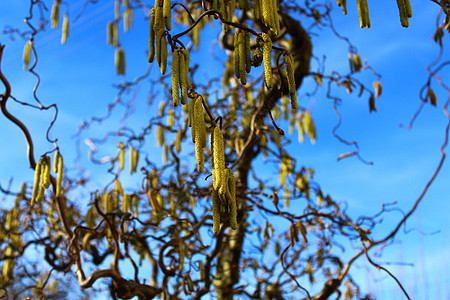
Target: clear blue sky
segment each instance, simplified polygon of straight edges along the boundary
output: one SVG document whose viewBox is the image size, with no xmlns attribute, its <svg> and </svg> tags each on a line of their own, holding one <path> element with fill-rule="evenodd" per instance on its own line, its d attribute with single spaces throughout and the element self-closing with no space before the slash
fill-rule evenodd
<svg viewBox="0 0 450 300">
<path fill-rule="evenodd" d="M 359 29 L 356 3 L 348 2 L 348 16 L 343 16 L 339 8 L 334 11 L 334 25 L 342 35 L 350 37 L 362 57 L 382 76 L 383 94 L 377 101 L 377 113 L 368 114 L 367 96 L 359 98 L 342 94 L 344 100 L 340 108 L 343 118 L 340 135 L 350 140 L 358 140 L 363 158 L 375 163 L 370 167 L 353 157 L 336 162 L 338 155 L 354 150 L 337 141 L 330 133 L 338 120 L 332 109 L 332 104 L 323 91 L 311 98 L 301 98 L 300 105 L 310 107 L 318 130 L 318 139 L 314 146 L 309 141 L 291 148 L 298 160 L 316 169 L 315 180 L 320 183 L 323 190 L 336 199 L 347 202 L 352 216 L 373 214 L 385 203 L 397 201 L 399 207 L 406 211 L 412 206 L 436 168 L 440 158 L 439 148 L 443 141 L 446 118 L 441 108 L 449 95 L 434 85 L 438 100 L 438 107 L 426 106 L 410 132 L 398 125 L 407 124 L 420 103 L 418 93 L 427 78 L 426 66 L 438 55 L 438 47 L 432 42 L 437 6 L 429 1 L 412 1 L 413 15 L 408 29 L 401 28 L 396 2 L 369 1 L 372 29 Z M 40 58 L 37 70 L 43 79 L 37 95 L 46 104 L 57 103 L 61 113 L 50 136 L 58 138 L 68 165 L 75 159 L 73 135 L 84 119 L 105 114 L 107 105 L 115 98 L 116 91 L 110 84 L 124 79 L 115 76 L 114 49 L 106 45 L 106 23 L 114 18 L 112 1 L 101 1 L 96 5 L 91 5 L 76 23 L 71 23 L 70 35 L 65 46 L 60 46 L 60 29 L 48 31 L 38 36 L 36 43 Z M 407 224 L 408 229 L 418 228 L 426 233 L 441 231 L 433 235 L 422 235 L 415 231 L 399 234 L 395 244 L 385 249 L 377 261 L 414 263 L 414 267 L 390 265 L 389 269 L 398 276 L 414 299 L 449 299 L 450 295 L 446 283 L 450 282 L 449 267 L 449 223 L 450 167 L 447 162 L 417 211 Z M 1 149 L 0 182 L 3 187 L 12 176 L 16 188 L 22 180 L 32 181 L 33 171 L 27 169 L 26 146 L 20 130 L 0 116 L 1 139 L 5 141 Z M 14 97 L 32 102 L 32 88 L 36 79 L 22 69 L 22 51 L 25 41 L 20 39 L 12 42 L 2 33 L 0 43 L 7 43 L 1 68 L 12 84 Z M 137 13 L 131 33 L 124 34 L 121 28 L 120 39 L 126 50 L 127 72 L 125 79 L 130 80 L 146 71 L 147 23 L 142 20 L 142 13 Z M 326 72 L 333 70 L 348 72 L 347 45 L 326 30 L 313 38 L 314 54 L 319 57 L 327 56 Z M 392 280 L 360 259 L 355 266 L 354 277 L 362 276 L 363 291 L 372 291 L 381 299 L 400 299 L 401 291 Z M 36 156 L 53 148 L 45 142 L 43 133 L 52 117 L 52 112 L 40 112 L 11 103 L 7 106 L 29 126 L 36 142 Z M 26 13 L 26 1 L 3 1 L 0 5 L 0 27 L 11 24 L 25 28 L 22 20 Z M 144 82 L 137 95 L 136 115 L 127 123 L 137 129 L 142 128 L 153 111 L 144 105 L 149 85 Z M 388 229 L 402 216 L 394 211 L 386 216 L 381 230 Z M 199 53 L 193 54 L 193 61 L 200 61 L 211 47 L 207 40 L 202 40 L 206 44 Z M 69 14 L 73 20 L 84 1 L 73 1 Z M 370 84 L 375 78 L 369 71 L 358 78 Z M 90 136 L 103 135 L 104 129 L 94 126 L 89 132 Z M 306 80 L 299 94 L 313 88 L 312 81 Z M 117 123 L 123 109 L 119 109 L 113 119 Z M 160 76 L 156 66 L 150 76 Z M 445 68 L 442 76 L 445 80 L 450 73 Z M 106 179 L 93 176 L 96 183 Z M 381 237 L 387 230 L 373 233 Z M 447 33 L 443 43 L 449 42 Z M 291 140 L 297 141 L 296 132 Z"/>
</svg>

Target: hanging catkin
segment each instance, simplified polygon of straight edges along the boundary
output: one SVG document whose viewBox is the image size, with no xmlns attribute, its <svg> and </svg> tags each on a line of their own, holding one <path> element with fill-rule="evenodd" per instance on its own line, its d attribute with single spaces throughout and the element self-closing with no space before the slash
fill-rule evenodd
<svg viewBox="0 0 450 300">
<path fill-rule="evenodd" d="M 172 80 L 172 88 L 173 106 L 176 107 L 179 105 L 180 96 L 179 93 L 179 50 L 175 50 L 173 53 L 172 64 L 171 70 Z"/>
<path fill-rule="evenodd" d="M 263 45 L 263 53 L 264 69 L 266 85 L 268 89 L 272 89 L 272 76 L 271 57 L 272 43 L 271 39 L 269 35 L 265 33 L 262 33 Z"/>
</svg>

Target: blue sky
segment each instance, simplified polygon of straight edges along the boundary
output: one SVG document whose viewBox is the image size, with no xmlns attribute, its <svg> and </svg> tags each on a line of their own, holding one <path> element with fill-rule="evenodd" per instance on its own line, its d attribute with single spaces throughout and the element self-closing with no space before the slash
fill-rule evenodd
<svg viewBox="0 0 450 300">
<path fill-rule="evenodd" d="M 439 149 L 443 141 L 446 118 L 441 108 L 448 96 L 434 84 L 438 100 L 438 108 L 426 105 L 411 131 L 401 128 L 398 124 L 407 124 L 420 103 L 418 93 L 427 78 L 426 66 L 438 55 L 438 47 L 432 42 L 437 6 L 430 1 L 412 2 L 413 15 L 408 29 L 401 27 L 396 4 L 369 1 L 372 29 L 360 29 L 355 3 L 348 3 L 348 15 L 344 16 L 338 7 L 333 13 L 335 27 L 342 35 L 350 37 L 362 57 L 382 76 L 383 94 L 377 101 L 377 113 L 368 114 L 367 95 L 360 98 L 336 91 L 344 99 L 340 108 L 343 118 L 340 135 L 350 140 L 358 140 L 363 158 L 375 162 L 371 167 L 354 158 L 335 161 L 340 154 L 353 151 L 330 135 L 337 121 L 331 102 L 322 90 L 311 99 L 301 98 L 300 105 L 311 108 L 318 131 L 317 143 L 312 146 L 308 139 L 301 145 L 294 143 L 290 148 L 298 160 L 316 169 L 315 180 L 320 183 L 323 190 L 337 199 L 347 203 L 352 216 L 375 213 L 383 203 L 397 201 L 400 208 L 409 210 L 436 168 L 440 158 Z M 60 29 L 48 31 L 38 36 L 36 44 L 40 56 L 37 70 L 43 79 L 38 94 L 45 104 L 58 103 L 60 114 L 51 136 L 57 137 L 69 166 L 75 157 L 73 135 L 82 121 L 105 113 L 107 104 L 115 98 L 116 91 L 111 84 L 123 79 L 115 76 L 114 50 L 106 44 L 106 23 L 114 18 L 112 2 L 101 1 L 96 5 L 89 6 L 85 13 L 76 23 L 72 23 L 67 45 L 60 46 Z M 378 261 L 415 263 L 413 267 L 391 265 L 390 270 L 400 278 L 414 299 L 448 299 L 450 295 L 445 284 L 450 281 L 448 269 L 449 227 L 448 215 L 450 190 L 448 182 L 450 168 L 447 162 L 416 212 L 407 223 L 407 228 L 420 228 L 424 233 L 439 232 L 433 235 L 422 235 L 415 231 L 406 234 L 400 233 L 395 244 L 385 249 Z M 24 180 L 32 181 L 33 172 L 27 168 L 25 142 L 19 130 L 5 119 L 0 117 L 1 138 L 6 142 L 0 152 L 4 158 L 0 160 L 0 183 L 4 186 L 12 176 L 16 187 Z M 34 77 L 22 69 L 22 51 L 25 40 L 10 41 L 3 33 L 0 37 L 0 43 L 7 43 L 1 68 L 12 84 L 14 96 L 24 101 L 32 101 L 31 91 L 35 81 Z M 133 28 L 129 34 L 120 33 L 120 41 L 125 45 L 127 65 L 126 81 L 146 72 L 147 23 L 142 20 L 142 12 L 136 14 Z M 343 73 L 348 72 L 348 46 L 325 30 L 317 37 L 313 37 L 314 54 L 319 57 L 327 55 L 326 73 L 336 69 Z M 51 112 L 40 112 L 19 106 L 10 101 L 8 105 L 10 111 L 16 113 L 29 127 L 36 143 L 36 155 L 52 149 L 52 145 L 45 142 L 43 133 L 53 116 Z M 368 283 L 366 287 L 382 299 L 398 299 L 401 294 L 395 282 L 360 259 L 356 265 L 355 276 L 363 276 Z M 4 0 L 0 5 L 0 25 L 13 24 L 25 28 L 22 22 L 27 6 Z M 147 118 L 154 112 L 144 104 L 149 85 L 144 83 L 139 90 L 137 98 L 136 115 Z M 382 236 L 401 216 L 395 212 L 387 215 L 379 233 L 375 231 L 374 236 Z M 192 57 L 193 61 L 200 61 L 211 46 L 205 39 L 206 44 Z M 69 8 L 72 21 L 84 1 L 78 1 Z M 357 77 L 370 85 L 375 78 L 369 71 Z M 306 80 L 299 93 L 313 89 L 312 80 Z M 145 126 L 135 117 L 128 123 L 138 129 Z M 96 167 L 91 167 L 94 182 L 103 182 L 106 178 L 96 177 Z M 94 125 L 89 132 L 91 136 L 105 132 Z M 159 69 L 154 67 L 150 76 L 159 76 Z M 118 109 L 114 119 L 116 123 L 123 109 Z M 445 68 L 441 74 L 445 81 L 449 73 Z M 212 61 L 207 68 L 215 67 Z M 298 140 L 295 132 L 292 141 Z"/>
</svg>

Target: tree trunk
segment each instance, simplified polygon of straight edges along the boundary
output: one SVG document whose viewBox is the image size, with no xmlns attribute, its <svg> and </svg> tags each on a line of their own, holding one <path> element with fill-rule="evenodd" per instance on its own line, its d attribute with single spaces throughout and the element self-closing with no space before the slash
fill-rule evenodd
<svg viewBox="0 0 450 300">
<path fill-rule="evenodd" d="M 220 300 L 232 300 L 235 294 L 234 287 L 240 280 L 240 273 L 241 257 L 247 226 L 248 206 L 244 197 L 239 197 L 239 194 L 244 195 L 248 188 L 248 176 L 253 160 L 258 156 L 260 147 L 258 138 L 253 138 L 251 146 L 245 151 L 236 168 L 238 212 L 238 221 L 239 227 L 235 230 L 229 230 L 224 242 L 221 257 L 219 255 L 216 275 L 218 279 L 214 281 L 218 298 Z M 282 14 L 283 24 L 291 38 L 289 41 L 288 50 L 293 53 L 295 69 L 295 78 L 297 89 L 300 87 L 304 77 L 309 73 L 310 61 L 312 53 L 312 45 L 309 36 L 299 22 L 287 15 Z M 258 117 L 258 122 L 262 122 L 269 111 L 273 108 L 280 98 L 280 92 L 274 89 L 268 97 L 273 100 L 264 104 L 264 108 Z M 246 128 L 243 139 L 246 140 L 250 134 L 251 128 Z M 288 91 L 283 91 L 286 95 Z"/>
</svg>

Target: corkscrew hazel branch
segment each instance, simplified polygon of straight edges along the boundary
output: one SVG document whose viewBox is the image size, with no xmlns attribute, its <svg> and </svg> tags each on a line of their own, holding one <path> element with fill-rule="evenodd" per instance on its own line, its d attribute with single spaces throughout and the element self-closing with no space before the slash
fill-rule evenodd
<svg viewBox="0 0 450 300">
<path fill-rule="evenodd" d="M 184 31 L 173 36 L 173 40 L 178 40 L 178 38 L 189 33 L 205 16 L 214 15 L 218 16 L 221 22 L 228 25 L 232 26 L 251 33 L 256 36 L 260 35 L 255 31 L 241 24 L 228 21 L 224 19 L 223 20 L 223 16 L 221 12 L 216 10 L 210 10 L 205 12 L 201 15 L 199 17 L 191 26 Z"/>
</svg>

